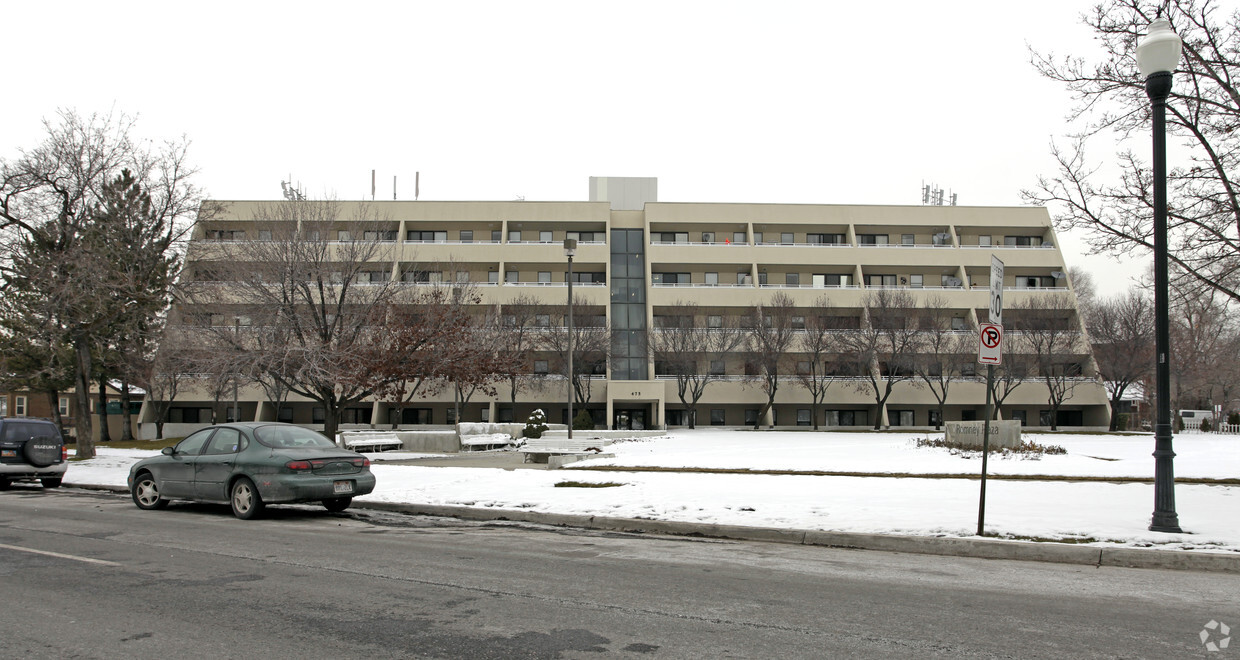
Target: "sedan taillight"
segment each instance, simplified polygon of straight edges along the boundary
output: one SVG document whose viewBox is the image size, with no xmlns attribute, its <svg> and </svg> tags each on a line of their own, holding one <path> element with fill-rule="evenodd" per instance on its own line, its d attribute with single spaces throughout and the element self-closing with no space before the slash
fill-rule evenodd
<svg viewBox="0 0 1240 660">
<path fill-rule="evenodd" d="M 368 458 L 363 457 L 361 458 L 353 459 L 352 463 L 355 467 L 364 468 L 369 467 L 371 463 Z"/>
<path fill-rule="evenodd" d="M 68 459 L 68 450 L 66 446 L 62 445 L 61 460 L 63 461 L 67 461 Z"/>
<path fill-rule="evenodd" d="M 311 462 L 306 460 L 294 460 L 286 463 L 286 468 L 295 471 L 311 470 L 313 466 Z"/>
</svg>

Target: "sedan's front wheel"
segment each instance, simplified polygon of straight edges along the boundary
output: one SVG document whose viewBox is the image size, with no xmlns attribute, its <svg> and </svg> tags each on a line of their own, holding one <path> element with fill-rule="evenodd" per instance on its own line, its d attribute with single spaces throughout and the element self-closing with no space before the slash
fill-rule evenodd
<svg viewBox="0 0 1240 660">
<path fill-rule="evenodd" d="M 151 473 L 143 473 L 135 479 L 131 492 L 134 503 L 141 509 L 147 510 L 160 509 L 167 506 L 168 500 L 161 497 L 159 491 L 158 486 Z"/>
<path fill-rule="evenodd" d="M 232 485 L 230 502 L 234 514 L 238 519 L 248 520 L 257 517 L 264 508 L 264 504 L 253 482 L 243 476 Z"/>
</svg>

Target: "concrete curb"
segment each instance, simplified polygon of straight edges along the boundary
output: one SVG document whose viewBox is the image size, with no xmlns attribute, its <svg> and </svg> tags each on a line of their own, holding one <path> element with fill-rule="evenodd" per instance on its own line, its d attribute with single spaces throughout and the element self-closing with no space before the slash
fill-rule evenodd
<svg viewBox="0 0 1240 660">
<path fill-rule="evenodd" d="M 352 508 L 483 521 L 509 521 L 634 533 L 644 533 L 809 545 L 837 548 L 992 559 L 1000 559 L 1114 567 L 1143 568 L 1240 573 L 1240 553 L 1222 554 L 1186 551 L 1092 546 L 1050 542 L 1008 541 L 993 539 L 873 534 L 758 527 L 538 512 L 529 510 L 493 509 L 461 506 L 355 501 Z M 65 484 L 76 488 L 128 494 L 128 489 L 122 486 Z"/>
</svg>

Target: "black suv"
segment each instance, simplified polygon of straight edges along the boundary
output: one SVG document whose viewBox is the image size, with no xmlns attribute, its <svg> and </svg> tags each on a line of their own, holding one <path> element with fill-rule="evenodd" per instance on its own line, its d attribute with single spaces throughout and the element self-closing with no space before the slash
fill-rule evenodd
<svg viewBox="0 0 1240 660">
<path fill-rule="evenodd" d="M 45 488 L 59 487 L 67 468 L 67 451 L 58 428 L 53 422 L 47 420 L 24 418 L 0 418 L 0 490 L 7 489 L 14 480 L 39 480 Z"/>
</svg>

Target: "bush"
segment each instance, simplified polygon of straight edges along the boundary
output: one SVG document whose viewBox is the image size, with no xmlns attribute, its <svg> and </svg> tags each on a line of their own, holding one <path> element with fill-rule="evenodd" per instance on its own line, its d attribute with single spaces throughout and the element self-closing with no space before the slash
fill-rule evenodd
<svg viewBox="0 0 1240 660">
<path fill-rule="evenodd" d="M 544 432 L 548 430 L 545 413 L 540 409 L 536 409 L 530 416 L 523 431 L 524 438 L 540 438 Z"/>
<path fill-rule="evenodd" d="M 1240 425 L 1240 412 L 1233 412 L 1228 414 L 1227 420 L 1227 424 L 1235 426 Z"/>
<path fill-rule="evenodd" d="M 1200 432 L 1206 433 L 1211 432 L 1212 429 L 1211 424 L 1209 419 L 1203 419 L 1200 425 Z"/>
<path fill-rule="evenodd" d="M 573 419 L 573 430 L 591 430 L 595 427 L 591 416 L 587 410 L 581 409 Z"/>
<path fill-rule="evenodd" d="M 1120 413 L 1117 417 L 1117 424 L 1116 431 L 1124 431 L 1128 430 L 1129 420 L 1129 413 Z"/>
</svg>

